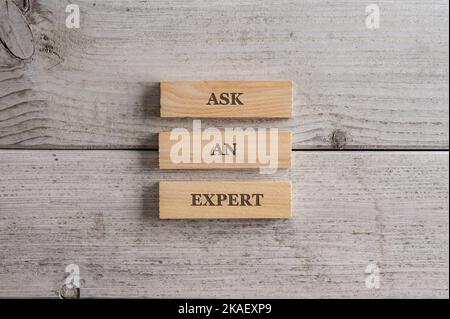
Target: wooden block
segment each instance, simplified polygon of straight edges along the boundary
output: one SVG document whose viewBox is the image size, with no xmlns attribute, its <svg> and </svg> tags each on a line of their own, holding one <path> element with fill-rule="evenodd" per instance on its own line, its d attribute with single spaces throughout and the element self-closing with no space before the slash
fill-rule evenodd
<svg viewBox="0 0 450 319">
<path fill-rule="evenodd" d="M 159 183 L 159 214 L 161 219 L 219 219 L 217 218 L 250 219 L 291 218 L 291 182 L 287 181 L 280 182 L 278 181 L 227 182 L 221 181 L 210 182 L 198 181 L 165 181 Z"/>
<path fill-rule="evenodd" d="M 277 131 L 277 134 L 271 134 L 269 130 L 263 132 L 255 130 L 253 131 L 234 131 L 230 133 L 223 131 L 217 131 L 216 135 L 210 136 L 201 131 L 189 132 L 163 132 L 159 133 L 159 165 L 161 169 L 228 169 L 261 168 L 274 169 L 291 167 L 291 157 L 292 141 L 291 132 L 287 131 Z"/>
<path fill-rule="evenodd" d="M 292 81 L 161 81 L 161 117 L 225 118 L 287 118 L 292 116 Z"/>
</svg>

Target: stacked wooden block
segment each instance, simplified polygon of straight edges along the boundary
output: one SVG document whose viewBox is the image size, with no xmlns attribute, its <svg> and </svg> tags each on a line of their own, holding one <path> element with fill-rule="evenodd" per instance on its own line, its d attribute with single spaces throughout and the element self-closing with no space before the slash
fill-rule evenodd
<svg viewBox="0 0 450 319">
<path fill-rule="evenodd" d="M 291 168 L 291 155 L 292 145 L 291 132 L 279 131 L 275 128 L 261 130 L 250 128 L 217 130 L 217 129 L 187 131 L 181 128 L 170 132 L 160 132 L 159 137 L 159 164 L 161 169 L 277 169 Z M 291 218 L 291 181 L 220 181 L 160 181 L 159 198 L 160 219 L 207 218 Z M 292 116 L 292 81 L 162 81 L 161 86 L 161 117 L 204 118 L 288 118 Z"/>
</svg>

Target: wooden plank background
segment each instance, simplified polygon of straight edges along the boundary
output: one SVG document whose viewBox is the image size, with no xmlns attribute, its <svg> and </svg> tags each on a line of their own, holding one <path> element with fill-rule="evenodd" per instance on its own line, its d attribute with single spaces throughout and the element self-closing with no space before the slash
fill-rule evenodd
<svg viewBox="0 0 450 319">
<path fill-rule="evenodd" d="M 380 29 L 370 31 L 364 24 L 366 3 L 355 0 L 327 1 L 249 0 L 197 1 L 75 0 L 81 9 L 81 29 L 65 28 L 67 0 L 0 0 L 0 121 L 0 297 L 57 297 L 67 275 L 64 268 L 73 262 L 81 267 L 81 297 L 426 297 L 449 298 L 449 201 L 448 197 L 449 93 L 449 5 L 447 0 L 377 1 L 381 11 Z M 159 118 L 159 81 L 164 80 L 251 80 L 292 80 L 294 84 L 294 118 L 286 120 L 203 120 L 204 127 L 276 127 L 293 132 L 293 168 L 262 176 L 256 171 L 166 171 L 157 169 L 157 133 L 176 127 L 191 128 L 192 120 Z M 292 180 L 294 219 L 279 221 L 242 221 L 218 220 L 196 221 L 165 221 L 157 219 L 157 183 L 161 180 Z M 365 268 L 371 263 L 380 266 L 380 289 L 367 289 Z"/>
<path fill-rule="evenodd" d="M 183 79 L 252 79 L 259 80 L 286 79 L 294 82 L 294 118 L 288 120 L 206 121 L 204 125 L 225 126 L 274 126 L 293 130 L 294 148 L 329 148 L 334 146 L 352 148 L 448 148 L 449 141 L 448 102 L 448 62 L 449 12 L 447 0 L 380 1 L 381 24 L 378 30 L 368 30 L 365 25 L 365 4 L 358 0 L 328 1 L 258 1 L 258 6 L 252 1 L 231 0 L 197 1 L 172 0 L 168 1 L 77 0 L 81 10 L 81 29 L 67 29 L 65 25 L 67 1 L 53 0 L 32 1 L 26 16 L 34 37 L 35 55 L 28 61 L 14 58 L 5 50 L 0 50 L 0 146 L 7 148 L 140 148 L 157 149 L 157 132 L 174 127 L 191 127 L 191 120 L 160 119 L 159 114 L 159 81 Z"/>
<path fill-rule="evenodd" d="M 80 265 L 81 297 L 372 297 L 448 297 L 449 274 L 448 193 L 448 177 L 448 154 L 444 152 L 295 152 L 295 169 L 280 171 L 274 175 L 262 176 L 256 171 L 230 171 L 220 177 L 227 180 L 293 180 L 293 219 L 272 221 L 246 220 L 170 221 L 158 219 L 157 183 L 161 180 L 211 180 L 217 176 L 215 171 L 173 172 L 158 170 L 157 152 L 133 151 L 2 151 L 0 165 L 3 174 L 0 184 L 1 211 L 0 220 L 0 283 L 0 297 L 54 297 L 64 282 L 66 265 L 73 263 Z M 372 263 L 378 264 L 381 271 L 380 289 L 367 289 L 365 285 L 365 268 Z"/>
</svg>

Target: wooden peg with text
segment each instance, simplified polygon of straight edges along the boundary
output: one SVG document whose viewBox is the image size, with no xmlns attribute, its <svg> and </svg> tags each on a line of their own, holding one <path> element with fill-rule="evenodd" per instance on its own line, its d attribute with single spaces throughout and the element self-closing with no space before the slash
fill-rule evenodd
<svg viewBox="0 0 450 319">
<path fill-rule="evenodd" d="M 229 181 L 165 181 L 159 183 L 159 215 L 161 219 L 227 219 L 258 219 L 291 218 L 291 181 L 253 181 L 249 182 Z"/>
<path fill-rule="evenodd" d="M 161 81 L 161 96 L 160 100 L 161 108 L 161 117 L 213 118 L 288 118 L 292 116 L 292 81 Z"/>
<path fill-rule="evenodd" d="M 265 130 L 249 130 L 217 131 L 215 135 L 211 132 L 159 132 L 159 165 L 161 169 L 230 169 L 261 168 L 274 169 L 291 167 L 291 156 L 292 142 L 291 131 Z"/>
</svg>

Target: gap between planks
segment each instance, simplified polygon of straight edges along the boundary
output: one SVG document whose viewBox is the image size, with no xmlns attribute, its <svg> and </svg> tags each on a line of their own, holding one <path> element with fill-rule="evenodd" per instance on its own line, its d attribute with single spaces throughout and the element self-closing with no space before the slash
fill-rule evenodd
<svg viewBox="0 0 450 319">
<path fill-rule="evenodd" d="M 339 152 L 343 153 L 348 152 L 448 152 L 450 149 L 441 148 L 435 149 L 431 148 L 429 149 L 425 148 L 421 149 L 410 149 L 406 148 L 402 149 L 391 149 L 387 148 L 381 149 L 373 149 L 369 148 L 361 149 L 354 148 L 350 149 L 341 149 L 326 148 L 320 149 L 308 148 L 292 149 L 292 152 Z M 4 150 L 6 151 L 10 151 L 14 150 L 19 151 L 139 151 L 158 152 L 160 149 L 150 148 L 57 148 L 59 147 L 51 148 L 35 148 L 31 147 L 23 148 L 0 147 L 0 151 Z"/>
</svg>

